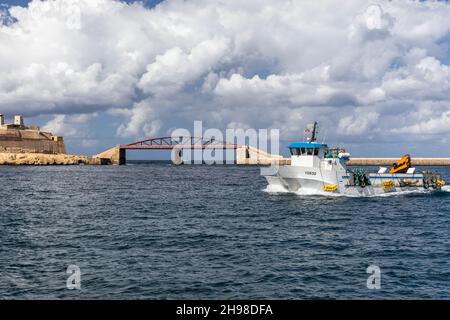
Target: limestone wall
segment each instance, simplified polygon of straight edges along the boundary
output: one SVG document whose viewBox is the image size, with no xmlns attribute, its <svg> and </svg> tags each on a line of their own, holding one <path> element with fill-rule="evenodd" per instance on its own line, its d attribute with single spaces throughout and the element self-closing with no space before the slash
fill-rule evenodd
<svg viewBox="0 0 450 320">
<path fill-rule="evenodd" d="M 70 155 L 62 154 L 53 154 L 31 153 L 0 153 L 0 165 L 78 165 L 82 164 L 91 165 L 99 165 L 103 163 L 99 160 L 101 159 L 96 159 L 83 156 Z"/>
<path fill-rule="evenodd" d="M 273 155 L 253 147 L 249 146 L 239 146 L 236 151 L 236 164 L 241 165 L 270 165 L 273 163 L 284 164 L 285 162 L 282 156 L 278 155 Z"/>
<path fill-rule="evenodd" d="M 103 161 L 109 161 L 110 163 L 111 164 L 116 165 L 120 165 L 125 164 L 126 159 L 125 158 L 125 150 L 121 150 L 120 147 L 116 146 L 101 153 L 93 156 L 93 158 L 102 160 Z"/>
<path fill-rule="evenodd" d="M 33 130 L 4 129 L 0 129 L 0 152 L 21 153 L 36 153 L 59 154 L 67 154 L 64 142 L 61 137 L 56 137 L 49 133 Z"/>
</svg>

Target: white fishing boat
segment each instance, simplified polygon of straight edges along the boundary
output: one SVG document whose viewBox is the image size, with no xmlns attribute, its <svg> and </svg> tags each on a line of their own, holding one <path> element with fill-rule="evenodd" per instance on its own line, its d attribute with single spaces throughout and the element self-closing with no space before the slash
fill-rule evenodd
<svg viewBox="0 0 450 320">
<path fill-rule="evenodd" d="M 312 130 L 304 130 L 312 135 L 305 142 L 295 142 L 290 144 L 291 165 L 274 166 L 265 171 L 264 175 L 269 185 L 268 189 L 274 191 L 300 192 L 307 194 L 323 194 L 374 195 L 404 191 L 435 190 L 440 190 L 445 184 L 439 173 L 427 171 L 417 172 L 415 168 L 411 167 L 411 159 L 409 155 L 402 157 L 391 169 L 380 167 L 378 171 L 370 172 L 360 169 L 349 169 L 346 164 L 350 158 L 350 154 L 339 148 L 329 148 L 326 144 L 317 142 L 317 124 L 315 121 Z"/>
</svg>

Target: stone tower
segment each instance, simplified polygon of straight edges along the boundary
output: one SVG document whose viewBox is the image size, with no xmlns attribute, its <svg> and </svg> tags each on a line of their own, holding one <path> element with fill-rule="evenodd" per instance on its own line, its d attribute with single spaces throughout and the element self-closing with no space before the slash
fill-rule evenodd
<svg viewBox="0 0 450 320">
<path fill-rule="evenodd" d="M 24 125 L 23 116 L 20 115 L 16 115 L 14 118 L 14 124 L 18 126 L 23 127 Z"/>
</svg>

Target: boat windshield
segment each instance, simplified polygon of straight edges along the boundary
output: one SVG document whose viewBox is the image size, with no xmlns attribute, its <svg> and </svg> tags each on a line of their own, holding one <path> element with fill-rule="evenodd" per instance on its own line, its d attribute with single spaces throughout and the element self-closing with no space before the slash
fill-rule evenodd
<svg viewBox="0 0 450 320">
<path fill-rule="evenodd" d="M 291 155 L 299 156 L 302 155 L 313 155 L 318 156 L 319 154 L 319 148 L 305 148 L 301 147 L 303 148 L 290 148 L 290 151 Z"/>
<path fill-rule="evenodd" d="M 290 148 L 290 151 L 291 155 L 296 155 L 296 156 L 300 155 L 300 149 L 298 148 Z"/>
</svg>

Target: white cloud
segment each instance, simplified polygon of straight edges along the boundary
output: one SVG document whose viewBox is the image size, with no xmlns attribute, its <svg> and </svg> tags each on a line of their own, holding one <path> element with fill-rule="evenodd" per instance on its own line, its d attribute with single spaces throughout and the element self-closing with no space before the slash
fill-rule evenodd
<svg viewBox="0 0 450 320">
<path fill-rule="evenodd" d="M 178 47 L 171 48 L 161 55 L 156 56 L 154 63 L 148 65 L 146 73 L 141 78 L 137 86 L 146 93 L 161 94 L 168 94 L 175 93 L 181 89 L 184 85 L 196 80 L 217 65 L 220 61 L 228 52 L 228 45 L 226 39 L 213 38 L 202 42 L 196 46 L 188 53 L 183 52 L 183 50 Z"/>
<path fill-rule="evenodd" d="M 413 65 L 408 65 L 398 69 L 387 72 L 383 79 L 382 87 L 385 92 L 394 99 L 397 98 L 402 99 L 406 98 L 410 99 L 414 98 L 418 100 L 449 100 L 450 80 L 450 66 L 443 64 L 434 57 L 425 57 Z"/>
<path fill-rule="evenodd" d="M 54 116 L 54 118 L 46 123 L 42 128 L 43 131 L 50 132 L 56 135 L 63 135 L 70 138 L 82 138 L 84 139 L 88 137 L 89 130 L 88 130 L 90 122 L 95 115 L 93 114 L 64 115 L 59 114 L 59 115 Z"/>
<path fill-rule="evenodd" d="M 0 4 L 0 25 L 9 25 L 15 22 L 14 21 L 14 20 L 9 13 L 8 9 L 10 8 L 5 4 Z"/>
<path fill-rule="evenodd" d="M 448 46 L 450 35 L 450 5 L 444 2 L 392 1 L 382 0 L 376 4 L 365 0 L 337 1 L 211 0 L 186 1 L 167 0 L 151 10 L 138 3 L 131 5 L 111 0 L 71 0 L 35 1 L 26 8 L 12 7 L 9 12 L 18 22 L 0 25 L 0 110 L 8 115 L 20 111 L 26 115 L 59 114 L 47 126 L 71 134 L 73 114 L 88 114 L 100 111 L 123 118 L 123 123 L 118 125 L 117 133 L 122 136 L 158 135 L 178 126 L 188 126 L 196 119 L 205 120 L 209 126 L 223 126 L 241 124 L 257 127 L 278 127 L 287 138 L 297 135 L 303 125 L 315 118 L 321 121 L 323 127 L 339 127 L 336 137 L 345 138 L 377 131 L 380 139 L 389 139 L 382 134 L 398 127 L 419 134 L 446 122 L 450 101 L 450 72 Z M 440 101 L 439 107 L 428 103 L 431 119 L 419 114 L 425 102 Z M 408 124 L 397 119 L 408 118 Z"/>
<path fill-rule="evenodd" d="M 446 111 L 439 115 L 438 117 L 429 119 L 429 120 L 412 125 L 392 130 L 393 133 L 398 133 L 420 135 L 427 135 L 446 134 L 450 133 L 450 111 Z"/>
<path fill-rule="evenodd" d="M 357 109 L 354 115 L 344 117 L 339 121 L 339 125 L 338 127 L 339 131 L 346 135 L 359 135 L 369 131 L 371 129 L 376 125 L 379 119 L 379 114 L 375 112 L 371 111 L 367 111 L 362 109 Z"/>
<path fill-rule="evenodd" d="M 132 136 L 138 136 L 140 132 L 141 132 L 147 136 L 153 136 L 161 129 L 162 125 L 161 120 L 155 119 L 154 114 L 152 107 L 148 105 L 146 101 L 144 101 L 134 106 L 130 113 L 129 118 L 129 123 L 120 125 L 117 131 L 118 135 L 125 137 Z"/>
</svg>

